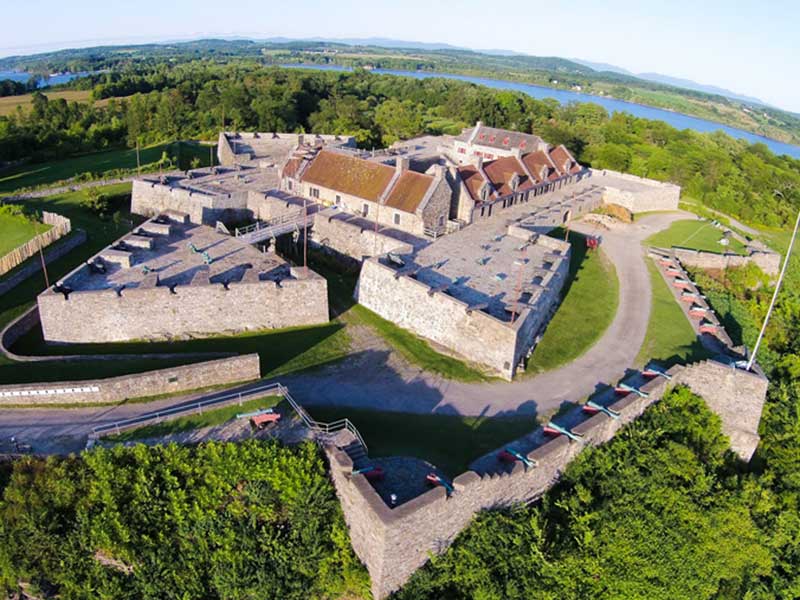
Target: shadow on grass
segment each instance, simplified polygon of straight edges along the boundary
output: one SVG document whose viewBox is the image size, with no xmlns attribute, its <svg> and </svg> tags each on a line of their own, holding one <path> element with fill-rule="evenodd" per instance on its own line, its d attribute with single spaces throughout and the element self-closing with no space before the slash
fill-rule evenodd
<svg viewBox="0 0 800 600">
<path fill-rule="evenodd" d="M 353 422 L 365 440 L 371 457 L 411 456 L 433 463 L 448 475 L 454 477 L 466 471 L 473 460 L 537 428 L 536 415 L 485 417 L 467 417 L 458 415 L 416 414 L 327 406 L 309 406 L 308 410 L 314 418 L 323 421 L 332 421 L 345 416 Z"/>
<path fill-rule="evenodd" d="M 50 346 L 44 342 L 40 325 L 20 338 L 11 350 L 22 355 L 119 354 L 185 353 L 226 352 L 238 354 L 257 353 L 261 360 L 262 376 L 273 376 L 320 366 L 346 356 L 349 351 L 349 340 L 340 323 L 330 323 L 324 325 L 245 334 L 229 337 L 213 337 L 183 341 L 134 342 L 96 344 L 77 344 Z M 185 358 L 176 357 L 167 359 L 144 359 L 111 361 L 26 363 L 0 365 L 0 376 L 8 377 L 7 382 L 50 381 L 76 379 L 87 379 L 132 373 L 201 361 L 203 357 Z"/>
</svg>

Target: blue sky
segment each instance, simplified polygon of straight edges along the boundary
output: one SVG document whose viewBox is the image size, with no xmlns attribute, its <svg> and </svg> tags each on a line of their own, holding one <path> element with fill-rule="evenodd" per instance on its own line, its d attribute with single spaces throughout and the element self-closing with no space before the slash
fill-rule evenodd
<svg viewBox="0 0 800 600">
<path fill-rule="evenodd" d="M 289 0 L 237 0 L 233 3 L 222 0 L 29 0 L 19 1 L 5 0 L 0 28 L 0 56 L 95 44 L 130 43 L 194 38 L 203 36 L 286 37 L 382 37 L 457 45 L 473 48 L 507 49 L 536 55 L 570 57 L 614 64 L 636 72 L 656 72 L 724 87 L 739 93 L 755 96 L 780 107 L 800 113 L 800 81 L 797 76 L 800 57 L 800 0 L 691 0 L 656 1 L 582 0 L 537 2 L 530 0 L 450 0 Z"/>
</svg>

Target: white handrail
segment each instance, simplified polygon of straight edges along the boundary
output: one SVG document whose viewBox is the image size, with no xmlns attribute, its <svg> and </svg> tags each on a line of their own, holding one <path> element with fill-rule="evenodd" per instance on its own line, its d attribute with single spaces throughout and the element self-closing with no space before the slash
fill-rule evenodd
<svg viewBox="0 0 800 600">
<path fill-rule="evenodd" d="M 279 383 L 273 383 L 249 389 L 243 392 L 234 392 L 208 400 L 185 404 L 149 413 L 136 417 L 94 427 L 88 438 L 95 440 L 111 434 L 118 434 L 125 430 L 141 427 L 154 423 L 159 423 L 168 417 L 174 417 L 188 413 L 202 412 L 203 408 L 216 405 L 226 406 L 235 402 L 240 403 L 246 398 L 255 395 L 264 395 L 273 391 L 284 398 L 309 429 L 316 433 L 323 433 L 327 435 L 346 429 L 354 436 L 367 452 L 367 446 L 360 433 L 352 422 L 346 418 L 341 419 L 328 423 L 314 420 L 300 404 L 296 402 L 289 392 L 288 388 Z"/>
</svg>

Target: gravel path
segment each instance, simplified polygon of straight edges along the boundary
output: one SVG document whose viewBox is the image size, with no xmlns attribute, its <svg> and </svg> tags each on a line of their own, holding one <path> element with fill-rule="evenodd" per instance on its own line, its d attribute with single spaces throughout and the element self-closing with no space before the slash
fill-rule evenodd
<svg viewBox="0 0 800 600">
<path fill-rule="evenodd" d="M 488 416 L 518 414 L 547 415 L 557 410 L 563 403 L 580 401 L 605 384 L 617 382 L 633 364 L 646 334 L 651 304 L 651 288 L 642 241 L 654 233 L 667 228 L 672 222 L 690 217 L 690 213 L 675 212 L 652 214 L 624 228 L 599 232 L 591 223 L 575 223 L 574 230 L 602 235 L 602 249 L 615 266 L 619 280 L 620 302 L 615 318 L 601 339 L 583 356 L 561 368 L 511 383 L 499 382 L 472 384 L 449 381 L 422 371 L 401 359 L 381 340 L 375 338 L 360 344 L 357 353 L 346 360 L 310 373 L 280 378 L 298 402 L 307 405 L 333 405 L 342 407 L 343 417 L 349 407 L 409 412 Z M 187 398 L 173 398 L 155 402 L 98 408 L 58 409 L 12 409 L 0 411 L 0 439 L 15 435 L 21 440 L 32 443 L 36 451 L 79 450 L 82 444 L 74 439 L 87 433 L 97 424 L 111 422 L 185 402 Z"/>
</svg>

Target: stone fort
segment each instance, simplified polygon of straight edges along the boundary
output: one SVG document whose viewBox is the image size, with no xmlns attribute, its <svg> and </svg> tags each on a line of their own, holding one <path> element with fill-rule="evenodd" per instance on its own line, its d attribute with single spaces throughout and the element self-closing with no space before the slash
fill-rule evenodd
<svg viewBox="0 0 800 600">
<path fill-rule="evenodd" d="M 351 137 L 263 133 L 220 133 L 218 167 L 162 177 L 146 177 L 133 184 L 132 211 L 150 217 L 170 210 L 185 213 L 191 223 L 213 225 L 222 222 L 256 221 L 249 229 L 235 231 L 241 241 L 272 245 L 280 235 L 307 233 L 313 246 L 362 266 L 355 299 L 381 316 L 434 343 L 441 350 L 458 356 L 510 380 L 534 347 L 558 305 L 569 265 L 570 247 L 545 233 L 608 203 L 620 203 L 634 212 L 676 209 L 681 189 L 674 185 L 582 167 L 564 146 L 551 146 L 538 136 L 492 128 L 479 122 L 458 136 L 428 136 L 402 142 L 384 150 L 368 152 L 355 148 Z"/>
</svg>

